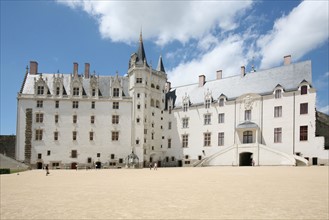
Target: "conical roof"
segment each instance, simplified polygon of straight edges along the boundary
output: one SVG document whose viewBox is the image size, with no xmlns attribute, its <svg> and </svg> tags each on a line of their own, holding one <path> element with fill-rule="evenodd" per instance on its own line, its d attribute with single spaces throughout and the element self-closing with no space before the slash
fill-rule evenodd
<svg viewBox="0 0 329 220">
<path fill-rule="evenodd" d="M 137 56 L 136 63 L 139 64 L 143 65 L 144 63 L 144 59 L 146 63 L 146 66 L 148 66 L 145 53 L 144 46 L 143 46 L 142 31 L 140 34 L 139 45 L 139 47 L 137 52 Z"/>
<path fill-rule="evenodd" d="M 157 71 L 160 71 L 165 72 L 164 65 L 163 66 L 162 56 L 160 55 L 157 68 Z"/>
</svg>

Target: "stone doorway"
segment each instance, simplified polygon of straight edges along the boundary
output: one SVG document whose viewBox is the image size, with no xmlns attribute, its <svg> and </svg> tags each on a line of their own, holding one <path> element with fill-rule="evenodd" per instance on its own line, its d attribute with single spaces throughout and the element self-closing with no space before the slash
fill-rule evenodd
<svg viewBox="0 0 329 220">
<path fill-rule="evenodd" d="M 96 165 L 96 169 L 101 169 L 101 161 L 100 163 L 99 161 L 95 163 Z"/>
<path fill-rule="evenodd" d="M 239 158 L 239 166 L 252 166 L 253 154 L 249 152 L 242 152 L 244 153 L 240 153 Z"/>
<path fill-rule="evenodd" d="M 71 169 L 77 169 L 77 164 L 78 163 L 75 162 L 71 163 Z"/>
<path fill-rule="evenodd" d="M 37 162 L 36 166 L 37 164 L 37 169 L 43 169 L 43 163 L 41 162 Z"/>
</svg>

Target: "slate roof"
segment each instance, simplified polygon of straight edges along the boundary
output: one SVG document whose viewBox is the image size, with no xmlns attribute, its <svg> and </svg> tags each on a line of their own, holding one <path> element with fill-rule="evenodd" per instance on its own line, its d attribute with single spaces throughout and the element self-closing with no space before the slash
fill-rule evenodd
<svg viewBox="0 0 329 220">
<path fill-rule="evenodd" d="M 216 100 L 219 96 L 224 95 L 230 100 L 235 99 L 244 94 L 250 93 L 254 93 L 262 95 L 268 94 L 272 94 L 278 84 L 282 86 L 285 91 L 296 90 L 303 81 L 307 81 L 310 85 L 312 84 L 311 61 L 305 61 L 303 62 L 295 63 L 270 69 L 249 73 L 242 77 L 239 75 L 234 76 L 217 80 L 208 81 L 200 88 L 198 83 L 197 83 L 184 86 L 174 87 L 168 92 L 166 97 L 174 99 L 174 108 L 182 107 L 182 100 L 187 94 L 189 97 L 192 105 L 196 105 L 204 102 L 205 93 L 211 92 L 213 99 Z"/>
</svg>

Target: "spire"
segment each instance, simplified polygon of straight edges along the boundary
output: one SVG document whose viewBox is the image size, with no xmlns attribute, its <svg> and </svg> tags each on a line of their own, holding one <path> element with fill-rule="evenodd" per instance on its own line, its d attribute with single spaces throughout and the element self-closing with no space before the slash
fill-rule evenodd
<svg viewBox="0 0 329 220">
<path fill-rule="evenodd" d="M 142 31 L 140 32 L 139 47 L 137 53 L 137 57 L 136 62 L 137 64 L 141 64 L 143 65 L 144 63 L 144 59 L 147 67 L 148 65 L 146 59 L 146 57 L 144 49 L 142 35 Z"/>
<path fill-rule="evenodd" d="M 160 71 L 165 72 L 164 65 L 163 66 L 162 56 L 160 55 L 157 68 L 157 71 Z"/>
</svg>

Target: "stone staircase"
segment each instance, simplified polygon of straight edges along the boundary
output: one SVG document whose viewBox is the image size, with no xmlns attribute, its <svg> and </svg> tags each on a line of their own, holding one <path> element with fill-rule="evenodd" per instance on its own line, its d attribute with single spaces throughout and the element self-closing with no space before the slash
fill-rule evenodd
<svg viewBox="0 0 329 220">
<path fill-rule="evenodd" d="M 0 154 L 0 168 L 8 168 L 12 170 L 25 170 L 29 169 L 29 166 L 16 160 L 6 156 L 2 154 Z"/>
</svg>

